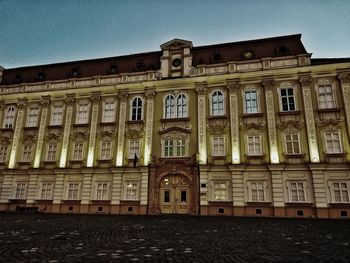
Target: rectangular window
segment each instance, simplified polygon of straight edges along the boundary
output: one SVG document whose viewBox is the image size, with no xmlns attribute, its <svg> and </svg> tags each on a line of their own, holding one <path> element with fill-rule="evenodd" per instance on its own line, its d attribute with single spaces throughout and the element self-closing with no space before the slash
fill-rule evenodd
<svg viewBox="0 0 350 263">
<path fill-rule="evenodd" d="M 227 187 L 225 182 L 218 182 L 214 183 L 214 200 L 217 201 L 226 201 L 227 195 Z"/>
<path fill-rule="evenodd" d="M 109 141 L 102 141 L 101 144 L 101 149 L 100 156 L 101 160 L 110 160 L 111 158 L 111 153 L 112 143 Z"/>
<path fill-rule="evenodd" d="M 0 146 L 0 163 L 3 163 L 7 161 L 7 155 L 8 147 L 6 146 Z"/>
<path fill-rule="evenodd" d="M 265 202 L 265 193 L 264 182 L 260 181 L 255 181 L 257 182 L 251 182 L 251 201 L 254 202 Z"/>
<path fill-rule="evenodd" d="M 26 199 L 26 195 L 27 183 L 17 183 L 16 186 L 15 195 L 14 199 Z"/>
<path fill-rule="evenodd" d="M 295 101 L 293 88 L 285 88 L 281 89 L 281 97 L 282 107 L 282 111 L 295 111 Z"/>
<path fill-rule="evenodd" d="M 11 106 L 7 108 L 4 121 L 4 128 L 13 128 L 15 123 L 16 109 L 14 106 Z"/>
<path fill-rule="evenodd" d="M 62 125 L 63 115 L 63 105 L 54 105 L 52 109 L 50 124 L 51 125 Z"/>
<path fill-rule="evenodd" d="M 76 143 L 74 146 L 73 156 L 73 160 L 83 160 L 83 150 L 84 146 L 83 143 Z"/>
<path fill-rule="evenodd" d="M 109 186 L 108 183 L 97 183 L 96 186 L 96 200 L 109 200 L 108 194 L 108 190 Z"/>
<path fill-rule="evenodd" d="M 128 182 L 130 183 L 126 183 L 124 187 L 124 192 L 125 200 L 138 200 L 138 183 L 134 182 Z"/>
<path fill-rule="evenodd" d="M 53 183 L 49 182 L 45 182 L 41 183 L 41 188 L 40 199 L 46 200 L 50 200 L 52 199 L 53 187 Z"/>
<path fill-rule="evenodd" d="M 111 101 L 105 101 L 103 107 L 103 111 L 102 122 L 106 123 L 110 122 L 114 122 L 115 120 L 115 106 L 114 101 L 110 100 Z"/>
<path fill-rule="evenodd" d="M 164 143 L 164 156 L 166 157 L 170 157 L 174 156 L 173 145 L 173 140 L 165 140 Z"/>
<path fill-rule="evenodd" d="M 341 141 L 340 134 L 339 132 L 326 132 L 325 134 L 326 148 L 326 152 L 329 154 L 338 153 L 342 153 Z"/>
<path fill-rule="evenodd" d="M 332 185 L 334 197 L 334 201 L 338 203 L 349 203 L 350 198 L 349 191 L 349 182 L 345 181 L 343 182 L 333 182 Z"/>
<path fill-rule="evenodd" d="M 47 161 L 56 161 L 57 149 L 57 144 L 50 144 L 48 145 L 47 154 Z"/>
<path fill-rule="evenodd" d="M 25 162 L 29 162 L 31 161 L 32 149 L 32 145 L 25 145 L 23 148 L 22 161 Z"/>
<path fill-rule="evenodd" d="M 163 151 L 163 157 L 183 157 L 187 155 L 187 147 L 186 143 L 187 143 L 186 139 L 175 139 L 173 140 L 166 140 L 162 141 Z"/>
<path fill-rule="evenodd" d="M 331 83 L 324 83 L 326 84 L 319 85 L 319 90 L 318 88 L 319 94 L 319 105 L 320 109 L 327 109 L 334 108 L 336 107 L 335 102 L 335 97 L 333 93 Z"/>
<path fill-rule="evenodd" d="M 286 149 L 286 153 L 289 154 L 301 154 L 300 149 L 299 134 L 287 134 L 285 135 Z"/>
<path fill-rule="evenodd" d="M 78 104 L 77 119 L 76 124 L 84 124 L 88 123 L 88 110 L 89 104 L 87 103 L 80 103 L 82 104 Z"/>
<path fill-rule="evenodd" d="M 38 123 L 39 109 L 39 107 L 38 106 L 34 106 L 29 109 L 29 113 L 27 119 L 27 125 L 25 126 L 30 127 L 36 127 Z"/>
<path fill-rule="evenodd" d="M 259 136 L 249 136 L 247 137 L 248 149 L 248 155 L 251 156 L 257 156 L 262 155 L 261 137 Z"/>
<path fill-rule="evenodd" d="M 224 137 L 213 137 L 213 149 L 212 156 L 225 156 L 225 150 Z"/>
<path fill-rule="evenodd" d="M 69 183 L 68 186 L 67 200 L 79 200 L 79 187 L 80 187 L 79 183 Z"/>
<path fill-rule="evenodd" d="M 128 158 L 130 159 L 134 159 L 135 157 L 135 153 L 138 158 L 139 158 L 140 154 L 140 142 L 138 141 L 129 141 L 129 153 Z"/>
<path fill-rule="evenodd" d="M 257 92 L 255 91 L 246 91 L 245 94 L 245 113 L 258 113 L 258 109 Z"/>
<path fill-rule="evenodd" d="M 181 139 L 177 140 L 177 149 L 176 156 L 180 157 L 181 156 L 185 156 L 186 154 L 186 150 L 185 139 Z"/>
<path fill-rule="evenodd" d="M 304 182 L 290 182 L 290 198 L 291 202 L 304 202 L 306 201 L 305 194 Z"/>
</svg>

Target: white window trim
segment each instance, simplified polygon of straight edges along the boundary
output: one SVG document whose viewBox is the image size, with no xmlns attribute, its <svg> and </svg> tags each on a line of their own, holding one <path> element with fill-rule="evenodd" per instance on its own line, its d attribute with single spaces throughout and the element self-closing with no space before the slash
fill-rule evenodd
<svg viewBox="0 0 350 263">
<path fill-rule="evenodd" d="M 64 119 L 65 107 L 64 103 L 60 102 L 55 102 L 57 103 L 53 103 L 51 107 L 50 121 L 50 125 L 54 125 L 52 126 L 59 125 L 63 125 Z M 62 111 L 60 115 L 61 115 L 61 121 L 59 122 L 54 120 L 55 108 L 57 107 L 61 107 Z"/>
<path fill-rule="evenodd" d="M 278 86 L 277 90 L 279 101 L 279 106 L 280 112 L 295 112 L 299 110 L 297 95 L 297 86 L 294 84 L 290 82 L 283 82 Z M 295 110 L 284 111 L 283 108 L 282 102 L 281 91 L 283 89 L 289 89 L 289 88 L 293 89 L 293 94 L 294 100 Z"/>
<path fill-rule="evenodd" d="M 14 105 L 9 105 L 5 108 L 4 115 L 3 124 L 3 128 L 10 128 L 14 129 L 16 123 L 17 111 L 17 107 Z M 12 120 L 11 127 L 5 127 L 8 125 L 9 126 L 10 123 L 7 123 L 7 119 L 9 118 L 8 113 L 9 108 L 10 108 L 13 107 L 14 109 L 13 118 Z"/>
<path fill-rule="evenodd" d="M 214 202 L 226 202 L 232 200 L 229 197 L 229 189 L 230 184 L 228 180 L 213 180 L 215 181 L 211 181 L 210 186 L 210 200 Z M 225 186 L 225 199 L 223 200 L 216 200 L 215 197 L 215 185 L 217 185 L 218 184 L 224 184 Z"/>
<path fill-rule="evenodd" d="M 262 138 L 263 138 L 261 134 L 249 134 L 245 137 L 246 143 L 246 155 L 249 156 L 262 156 L 264 151 L 263 150 L 263 142 Z M 260 141 L 260 154 L 250 154 L 249 151 L 249 137 L 259 137 Z"/>
<path fill-rule="evenodd" d="M 331 197 L 331 203 L 340 204 L 344 203 L 345 204 L 349 204 L 350 202 L 350 180 L 329 180 L 328 182 L 328 186 L 330 191 Z M 349 202 L 340 201 L 336 201 L 334 191 L 334 187 L 333 183 L 339 183 L 337 184 L 346 183 L 347 187 L 347 191 L 349 200 Z"/>
<path fill-rule="evenodd" d="M 54 182 L 52 181 L 41 181 L 39 184 L 38 192 L 37 197 L 38 200 L 53 200 L 54 186 Z M 44 184 L 48 184 L 50 183 L 51 185 L 51 190 L 50 197 L 48 198 L 42 198 L 43 183 Z"/>
<path fill-rule="evenodd" d="M 186 138 L 179 138 L 175 139 L 169 138 L 162 138 L 161 141 L 161 146 L 162 158 L 179 158 L 188 157 L 189 140 Z M 165 156 L 165 141 L 173 141 L 173 156 Z M 177 153 L 177 142 L 181 140 L 185 140 L 185 155 L 182 155 L 178 156 Z"/>
<path fill-rule="evenodd" d="M 65 200 L 77 200 L 77 201 L 81 200 L 81 182 L 69 181 L 71 182 L 67 182 L 66 184 L 65 191 L 66 189 L 65 194 Z M 78 184 L 77 199 L 70 199 L 69 196 L 69 185 L 71 184 Z"/>
<path fill-rule="evenodd" d="M 131 121 L 139 121 L 144 120 L 144 115 L 145 99 L 141 96 L 137 95 L 132 97 L 131 97 L 129 101 L 130 106 L 129 119 Z M 133 103 L 133 101 L 137 98 L 141 99 L 141 104 L 142 102 L 141 109 L 141 119 L 139 120 L 132 120 Z"/>
<path fill-rule="evenodd" d="M 226 156 L 226 145 L 227 141 L 226 140 L 226 136 L 212 136 L 211 143 L 212 150 L 211 152 L 213 157 L 222 157 Z M 215 154 L 214 147 L 214 140 L 217 139 L 223 139 L 223 150 L 222 154 L 218 153 L 220 154 Z"/>
<path fill-rule="evenodd" d="M 80 161 L 84 160 L 85 154 L 85 143 L 83 142 L 75 142 L 73 143 L 72 152 L 72 160 L 75 161 Z M 74 155 L 75 151 L 75 147 L 77 144 L 81 144 L 83 145 L 82 148 L 82 154 L 81 158 L 78 159 L 73 157 L 76 157 L 74 156 L 75 154 Z"/>
<path fill-rule="evenodd" d="M 108 123 L 115 122 L 116 118 L 116 107 L 117 101 L 115 99 L 111 98 L 105 98 L 102 103 L 102 108 L 101 123 Z M 109 102 L 113 102 L 113 112 L 112 121 L 106 121 L 105 119 L 107 118 L 105 114 L 106 114 L 105 111 L 106 107 L 106 103 L 111 103 Z"/>
<path fill-rule="evenodd" d="M 27 196 L 28 188 L 28 182 L 17 182 L 14 184 L 13 199 L 18 200 L 26 200 Z M 17 188 L 19 184 L 24 184 L 24 190 L 23 197 L 17 197 Z"/>
<path fill-rule="evenodd" d="M 254 114 L 261 113 L 260 96 L 260 89 L 256 88 L 258 87 L 251 86 L 247 86 L 242 90 L 243 106 L 243 113 L 246 114 Z M 257 111 L 258 112 L 254 113 L 247 112 L 246 97 L 245 98 L 246 92 L 252 92 L 250 91 L 254 91 L 256 92 L 257 100 Z"/>
<path fill-rule="evenodd" d="M 140 143 L 139 144 L 139 146 L 138 153 L 136 155 L 138 159 L 140 158 L 142 146 L 141 144 L 141 140 L 137 140 L 137 139 L 135 140 L 129 140 L 128 143 L 128 159 L 134 159 L 135 156 L 134 153 L 131 153 L 131 143 L 136 142 Z"/>
<path fill-rule="evenodd" d="M 0 149 L 3 149 L 3 152 L 0 152 L 1 153 L 0 157 L 1 155 L 0 163 L 6 163 L 8 161 L 9 157 L 9 144 L 4 144 L 0 146 Z"/>
<path fill-rule="evenodd" d="M 40 111 L 41 109 L 39 104 L 31 104 L 27 109 L 26 123 L 26 127 L 37 127 L 39 123 L 40 113 Z M 32 112 L 35 110 L 37 110 L 35 117 L 32 122 L 31 116 L 32 118 Z"/>
<path fill-rule="evenodd" d="M 35 149 L 34 144 L 24 144 L 22 147 L 21 157 L 21 161 L 24 162 L 32 162 L 33 156 L 33 151 L 35 151 Z M 29 159 L 24 159 L 25 155 L 25 151 L 24 153 L 25 147 L 31 147 L 31 150 L 29 155 Z"/>
<path fill-rule="evenodd" d="M 108 181 L 96 181 L 94 184 L 94 198 L 93 200 L 103 201 L 107 201 L 111 200 L 111 183 Z M 98 189 L 99 191 L 98 186 L 100 184 L 106 184 L 107 186 L 106 191 L 107 189 L 106 197 L 101 199 L 98 198 Z"/>
<path fill-rule="evenodd" d="M 268 202 L 267 197 L 267 181 L 265 180 L 249 180 L 248 182 L 247 180 L 248 196 L 248 202 L 261 203 L 259 202 L 264 203 Z M 261 200 L 255 201 L 253 200 L 253 196 L 252 192 L 253 188 L 252 185 L 255 183 L 262 183 L 263 185 L 264 201 L 259 201 Z M 259 199 L 259 196 L 258 197 Z"/>
<path fill-rule="evenodd" d="M 112 140 L 108 139 L 109 140 L 105 139 L 102 139 L 100 143 L 100 150 L 99 159 L 102 160 L 111 160 L 113 156 L 112 157 L 113 148 L 113 144 Z M 102 154 L 103 152 L 103 146 L 102 148 L 103 143 L 110 143 L 109 156 L 109 158 L 103 158 Z"/>
<path fill-rule="evenodd" d="M 132 201 L 136 201 L 140 200 L 140 182 L 135 180 L 127 180 L 123 182 L 123 198 L 122 200 Z M 136 190 L 135 199 L 127 199 L 127 186 L 130 184 L 136 184 Z"/>
<path fill-rule="evenodd" d="M 47 144 L 46 151 L 46 156 L 45 160 L 48 161 L 56 161 L 58 160 L 59 150 L 59 144 L 56 142 L 50 142 Z M 56 145 L 56 151 L 55 158 L 53 160 L 49 159 L 49 147 L 52 145 Z"/>
<path fill-rule="evenodd" d="M 307 203 L 308 201 L 308 196 L 307 192 L 308 186 L 306 181 L 304 180 L 288 180 L 287 183 L 288 201 L 290 203 Z M 301 183 L 303 184 L 304 198 L 305 199 L 304 201 L 300 201 L 299 198 L 299 194 L 297 194 L 298 196 L 298 200 L 296 201 L 293 200 L 292 191 L 292 183 Z M 298 189 L 297 190 L 298 192 Z"/>
<path fill-rule="evenodd" d="M 212 90 L 211 94 L 210 92 L 209 101 L 209 108 L 210 114 L 208 115 L 213 116 L 225 116 L 226 114 L 226 92 L 221 89 L 214 89 L 216 90 Z M 223 114 L 219 115 L 214 115 L 213 112 L 213 100 L 212 102 L 213 94 L 218 91 L 220 91 L 222 93 L 223 97 Z"/>
<path fill-rule="evenodd" d="M 338 107 L 337 96 L 337 88 L 336 83 L 334 80 L 332 83 L 332 81 L 328 79 L 322 78 L 323 79 L 319 79 L 315 85 L 315 89 L 317 96 L 318 105 L 318 109 L 333 109 Z M 321 85 L 324 85 L 325 82 L 331 85 L 332 97 L 333 97 L 334 107 L 332 108 L 327 108 L 329 107 L 323 108 L 321 107 L 320 102 L 320 94 L 319 89 Z M 322 83 L 323 81 L 324 83 Z"/>
<path fill-rule="evenodd" d="M 301 146 L 302 146 L 301 142 L 301 138 L 300 133 L 285 133 L 283 134 L 284 136 L 284 143 L 285 151 L 285 155 L 298 155 L 302 154 L 302 150 Z M 297 135 L 298 137 L 298 143 L 299 151 L 301 152 L 297 153 L 288 153 L 287 140 L 286 136 L 288 135 Z"/>
<path fill-rule="evenodd" d="M 163 118 L 166 119 L 184 118 L 188 118 L 189 114 L 189 96 L 186 92 L 182 91 L 180 92 L 175 94 L 173 93 L 166 93 L 163 97 Z M 184 95 L 186 99 L 186 115 L 184 116 L 178 117 L 177 104 L 177 100 L 180 95 Z M 174 110 L 174 115 L 172 118 L 171 116 L 169 117 L 166 116 L 166 98 L 169 96 L 173 96 L 174 100 L 174 106 L 173 104 Z"/>
<path fill-rule="evenodd" d="M 324 145 L 324 149 L 326 154 L 342 154 L 343 152 L 342 138 L 342 134 L 341 131 L 324 131 L 323 133 Z M 337 133 L 339 136 L 340 152 L 329 152 L 327 148 L 327 143 L 326 134 L 328 133 L 332 133 L 330 134 Z"/>
<path fill-rule="evenodd" d="M 76 105 L 76 111 L 75 120 L 75 124 L 88 124 L 89 122 L 90 115 L 90 111 L 91 103 L 87 100 L 83 100 L 79 101 Z M 81 105 L 84 105 L 85 104 L 87 105 L 86 122 L 83 122 L 79 121 L 79 110 Z"/>
</svg>

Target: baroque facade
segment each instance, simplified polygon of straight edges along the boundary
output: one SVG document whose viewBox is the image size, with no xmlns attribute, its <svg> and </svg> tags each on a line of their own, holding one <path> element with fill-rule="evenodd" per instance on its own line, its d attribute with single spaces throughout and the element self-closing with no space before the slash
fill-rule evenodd
<svg viewBox="0 0 350 263">
<path fill-rule="evenodd" d="M 0 68 L 0 211 L 31 210 L 52 213 L 160 214 L 169 213 L 205 215 L 350 218 L 350 144 L 350 59 L 313 59 L 301 43 L 301 34 L 271 38 L 206 46 L 194 47 L 190 41 L 175 39 L 161 45 L 161 51 L 117 57 L 8 69 Z"/>
</svg>

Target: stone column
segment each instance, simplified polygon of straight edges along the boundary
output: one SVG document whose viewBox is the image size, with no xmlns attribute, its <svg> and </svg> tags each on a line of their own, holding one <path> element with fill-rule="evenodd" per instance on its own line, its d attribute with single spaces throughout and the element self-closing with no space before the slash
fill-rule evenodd
<svg viewBox="0 0 350 263">
<path fill-rule="evenodd" d="M 43 96 L 42 99 L 42 106 L 40 122 L 39 127 L 37 142 L 35 154 L 34 163 L 33 168 L 39 168 L 41 160 L 45 134 L 48 116 L 48 108 L 50 101 L 50 96 Z"/>
<path fill-rule="evenodd" d="M 232 214 L 239 216 L 244 216 L 245 197 L 244 192 L 244 177 L 242 169 L 240 167 L 239 171 L 238 169 L 231 170 L 232 190 L 232 197 L 234 209 L 234 213 Z"/>
<path fill-rule="evenodd" d="M 16 165 L 17 157 L 18 153 L 18 149 L 20 146 L 20 142 L 23 124 L 24 120 L 25 112 L 25 107 L 27 104 L 27 99 L 23 98 L 19 99 L 17 105 L 18 105 L 18 109 L 16 121 L 15 128 L 13 136 L 13 140 L 10 155 L 9 164 L 8 168 L 10 169 L 14 169 Z"/>
<path fill-rule="evenodd" d="M 240 85 L 239 84 L 239 79 L 236 79 L 232 80 L 228 80 L 227 83 L 227 87 L 229 90 L 229 94 L 230 116 L 230 121 L 231 143 L 231 150 L 232 164 L 239 164 L 240 162 L 240 140 L 239 131 L 238 100 L 238 94 Z"/>
<path fill-rule="evenodd" d="M 155 89 L 149 88 L 150 89 L 145 89 L 146 105 L 146 113 L 145 136 L 144 157 L 143 155 L 144 161 L 144 165 L 148 165 L 149 164 L 151 160 L 152 144 L 153 128 L 154 110 L 154 103 Z"/>
<path fill-rule="evenodd" d="M 270 165 L 269 167 L 271 176 L 271 180 L 272 190 L 271 188 L 272 196 L 272 201 L 274 209 L 274 216 L 279 217 L 284 217 L 285 215 L 284 189 L 283 184 L 283 178 L 282 173 L 283 165 Z"/>
<path fill-rule="evenodd" d="M 26 203 L 29 204 L 33 204 L 35 200 L 37 197 L 38 179 L 38 175 L 36 174 L 30 174 L 28 186 L 27 197 Z"/>
<path fill-rule="evenodd" d="M 119 214 L 120 212 L 120 206 L 119 208 L 121 197 L 122 199 L 122 175 L 123 171 L 121 170 L 115 170 L 112 172 L 113 178 L 112 177 L 112 181 L 111 204 L 111 214 Z"/>
<path fill-rule="evenodd" d="M 203 165 L 207 164 L 207 149 L 206 128 L 206 112 L 207 108 L 206 103 L 206 82 L 201 82 L 199 83 L 195 83 L 196 87 L 197 96 L 198 104 L 198 160 L 199 164 Z"/>
<path fill-rule="evenodd" d="M 59 213 L 60 211 L 60 205 L 62 201 L 63 199 L 64 201 L 64 188 L 65 188 L 64 184 L 65 174 L 63 173 L 57 173 L 55 177 L 55 182 L 54 186 L 53 199 L 52 212 L 55 213 Z"/>
<path fill-rule="evenodd" d="M 92 110 L 91 121 L 90 130 L 88 151 L 87 162 L 87 167 L 93 167 L 94 165 L 94 157 L 95 153 L 96 137 L 97 132 L 98 116 L 99 109 L 100 93 L 98 92 L 94 93 L 93 93 L 91 97 L 92 101 Z"/>
<path fill-rule="evenodd" d="M 80 212 L 83 213 L 88 213 L 88 206 L 93 195 L 92 190 L 92 173 L 90 172 L 84 172 L 83 175 L 82 189 L 81 196 L 81 203 Z"/>
<path fill-rule="evenodd" d="M 327 187 L 325 179 L 324 172 L 326 168 L 326 164 L 310 164 L 310 168 L 312 175 L 313 189 L 315 201 L 316 209 L 316 214 L 318 218 L 328 218 L 328 211 L 327 207 L 328 207 L 327 195 L 326 190 L 327 192 Z"/>
<path fill-rule="evenodd" d="M 72 123 L 73 111 L 74 98 L 75 94 L 68 94 L 66 98 L 66 112 L 65 117 L 64 132 L 63 136 L 61 153 L 59 167 L 61 168 L 65 168 L 66 166 L 68 154 L 69 141 L 70 137 L 70 132 Z"/>
<path fill-rule="evenodd" d="M 317 137 L 314 116 L 314 112 L 313 108 L 312 101 L 310 86 L 312 81 L 312 77 L 309 75 L 300 75 L 299 77 L 299 81 L 301 85 L 304 105 L 304 109 L 306 124 L 307 133 L 309 150 L 310 158 L 310 162 L 315 163 L 316 163 L 320 162 Z"/>
<path fill-rule="evenodd" d="M 265 90 L 266 107 L 267 121 L 268 133 L 269 145 L 270 159 L 270 163 L 274 164 L 278 164 L 279 162 L 279 155 L 277 139 L 276 125 L 275 114 L 274 106 L 273 89 L 275 83 L 273 79 L 266 79 L 262 81 L 262 84 Z"/>
<path fill-rule="evenodd" d="M 344 72 L 338 74 L 338 78 L 340 81 L 341 88 L 342 92 L 344 105 L 346 118 L 347 128 L 349 138 L 350 140 L 350 72 Z"/>
<path fill-rule="evenodd" d="M 119 118 L 118 127 L 118 136 L 117 147 L 116 162 L 116 166 L 123 166 L 124 150 L 125 129 L 126 116 L 127 110 L 127 106 L 128 90 L 122 90 L 119 92 L 120 102 Z"/>
</svg>

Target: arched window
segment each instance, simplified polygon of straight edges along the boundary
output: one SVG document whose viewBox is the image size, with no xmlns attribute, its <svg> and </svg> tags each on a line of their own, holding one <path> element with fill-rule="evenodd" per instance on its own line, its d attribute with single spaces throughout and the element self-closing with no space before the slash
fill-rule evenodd
<svg viewBox="0 0 350 263">
<path fill-rule="evenodd" d="M 166 119 L 171 118 L 175 118 L 175 99 L 173 95 L 168 95 L 165 99 L 165 117 Z"/>
<path fill-rule="evenodd" d="M 188 117 L 187 102 L 187 97 L 185 94 L 181 93 L 182 94 L 177 95 L 177 97 L 171 94 L 167 95 L 164 102 L 164 111 L 165 109 L 164 115 L 166 119 L 173 118 L 183 118 Z"/>
<path fill-rule="evenodd" d="M 215 116 L 219 116 L 224 115 L 224 96 L 222 92 L 220 91 L 215 91 L 212 95 L 212 115 Z"/>
<path fill-rule="evenodd" d="M 13 106 L 11 106 L 7 109 L 4 121 L 4 128 L 13 128 L 14 126 L 16 112 L 16 108 Z"/>
<path fill-rule="evenodd" d="M 187 117 L 187 99 L 185 95 L 186 94 L 179 94 L 177 98 L 177 118 L 180 118 Z"/>
<path fill-rule="evenodd" d="M 135 121 L 138 120 L 142 120 L 142 99 L 139 97 L 135 97 L 132 102 L 132 109 L 131 120 Z"/>
</svg>

